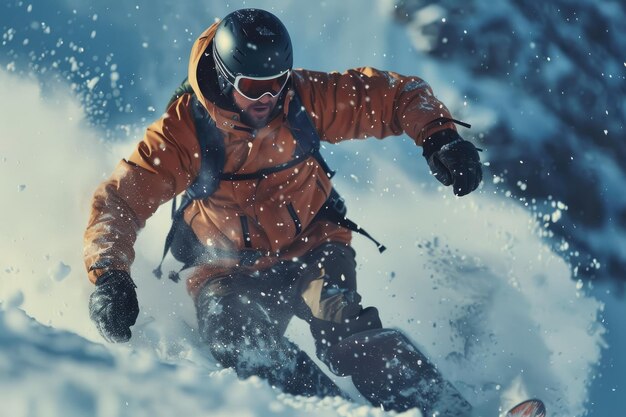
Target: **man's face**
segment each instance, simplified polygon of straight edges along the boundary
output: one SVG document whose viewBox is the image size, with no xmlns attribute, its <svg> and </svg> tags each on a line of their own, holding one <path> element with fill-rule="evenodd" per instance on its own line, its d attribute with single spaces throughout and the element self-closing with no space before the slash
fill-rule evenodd
<svg viewBox="0 0 626 417">
<path fill-rule="evenodd" d="M 272 97 L 271 95 L 267 94 L 257 100 L 251 100 L 243 96 L 234 89 L 233 94 L 234 101 L 236 105 L 242 112 L 242 121 L 254 128 L 261 128 L 267 125 L 269 118 L 277 104 L 279 97 Z"/>
</svg>

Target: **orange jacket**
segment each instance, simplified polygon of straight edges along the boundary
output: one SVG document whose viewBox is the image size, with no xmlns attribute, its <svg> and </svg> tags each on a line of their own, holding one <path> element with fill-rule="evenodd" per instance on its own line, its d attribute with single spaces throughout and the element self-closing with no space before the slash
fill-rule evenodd
<svg viewBox="0 0 626 417">
<path fill-rule="evenodd" d="M 254 130 L 240 121 L 238 112 L 221 104 L 214 85 L 215 71 L 210 53 L 205 53 L 215 33 L 217 23 L 207 29 L 194 44 L 190 58 L 188 77 L 196 95 L 223 133 L 226 156 L 224 172 L 250 173 L 291 160 L 296 143 L 285 122 L 293 90 L 297 91 L 322 140 L 333 143 L 354 138 L 384 137 L 406 133 L 419 145 L 435 131 L 455 127 L 451 122 L 440 124 L 430 122 L 450 115 L 445 106 L 435 98 L 429 85 L 418 77 L 408 77 L 367 67 L 349 70 L 343 73 L 326 73 L 294 69 L 291 85 L 280 112 L 266 127 Z M 237 259 L 225 259 L 192 268 L 186 275 L 189 290 L 193 295 L 207 279 L 231 272 L 238 268 L 263 269 L 282 259 L 297 257 L 326 241 L 350 243 L 351 232 L 334 224 L 312 220 L 325 201 L 332 185 L 322 169 L 312 157 L 292 168 L 260 180 L 238 181 L 221 181 L 216 192 L 204 201 L 196 201 L 185 210 L 184 218 L 201 242 L 219 249 L 238 251 L 244 248 L 241 216 L 248 222 L 252 248 L 269 252 L 252 267 L 239 266 Z M 138 232 L 159 206 L 185 190 L 194 180 L 200 168 L 199 147 L 190 110 L 191 94 L 184 94 L 171 104 L 166 113 L 149 127 L 143 139 L 129 158 L 120 162 L 110 178 L 99 186 L 94 195 L 91 214 L 85 235 L 84 259 L 92 283 L 108 268 L 129 271 L 134 258 L 133 246 Z M 296 233 L 293 211 L 299 217 L 301 232 Z"/>
</svg>

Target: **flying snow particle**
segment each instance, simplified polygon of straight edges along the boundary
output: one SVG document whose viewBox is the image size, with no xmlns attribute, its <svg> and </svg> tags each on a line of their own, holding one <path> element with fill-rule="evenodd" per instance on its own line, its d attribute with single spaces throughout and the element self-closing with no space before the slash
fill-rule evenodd
<svg viewBox="0 0 626 417">
<path fill-rule="evenodd" d="M 68 61 L 70 62 L 71 66 L 71 72 L 76 72 L 79 70 L 79 66 L 77 61 L 75 57 L 70 57 Z"/>
<path fill-rule="evenodd" d="M 100 79 L 101 78 L 97 76 L 87 81 L 86 85 L 89 90 L 93 90 L 93 89 L 99 81 Z"/>
<path fill-rule="evenodd" d="M 24 184 L 20 184 L 20 186 L 19 184 L 17 188 L 19 193 L 20 192 L 21 192 L 25 190 L 26 189 L 26 185 Z"/>
<path fill-rule="evenodd" d="M 54 281 L 61 282 L 69 275 L 71 271 L 71 267 L 60 261 L 58 264 L 48 270 L 49 277 Z"/>
<path fill-rule="evenodd" d="M 600 269 L 601 267 L 601 263 L 595 258 L 593 258 L 591 263 L 591 267 L 596 269 Z"/>
</svg>

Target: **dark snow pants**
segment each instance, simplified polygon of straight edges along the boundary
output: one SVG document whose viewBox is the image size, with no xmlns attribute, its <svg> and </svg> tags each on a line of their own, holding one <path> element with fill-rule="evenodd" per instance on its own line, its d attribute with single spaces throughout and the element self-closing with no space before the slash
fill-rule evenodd
<svg viewBox="0 0 626 417">
<path fill-rule="evenodd" d="M 241 379 L 256 375 L 268 380 L 270 384 L 289 394 L 311 396 L 343 396 L 342 392 L 316 365 L 309 356 L 284 336 L 288 323 L 294 315 L 308 322 L 316 344 L 316 355 L 337 375 L 350 376 L 360 393 L 374 405 L 397 411 L 418 407 L 428 416 L 437 411 L 442 415 L 464 416 L 471 407 L 403 334 L 396 330 L 383 329 L 377 310 L 373 307 L 361 308 L 361 296 L 357 293 L 355 252 L 352 248 L 343 244 L 326 243 L 297 261 L 282 262 L 269 269 L 257 272 L 253 276 L 231 275 L 209 281 L 199 294 L 196 303 L 200 335 L 210 348 L 215 358 L 223 367 L 233 367 Z"/>
</svg>

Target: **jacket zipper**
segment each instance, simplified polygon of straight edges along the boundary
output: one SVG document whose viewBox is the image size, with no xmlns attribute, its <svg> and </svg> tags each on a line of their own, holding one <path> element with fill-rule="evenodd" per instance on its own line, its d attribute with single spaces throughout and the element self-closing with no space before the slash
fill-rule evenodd
<svg viewBox="0 0 626 417">
<path fill-rule="evenodd" d="M 244 215 L 240 216 L 239 215 L 242 228 L 242 232 L 243 236 L 244 244 L 246 248 L 250 248 L 252 247 L 250 234 L 247 216 Z"/>
<path fill-rule="evenodd" d="M 295 236 L 296 236 L 301 233 L 302 229 L 302 224 L 292 204 L 293 203 L 288 203 L 287 206 L 288 211 L 295 225 L 296 231 Z"/>
</svg>

